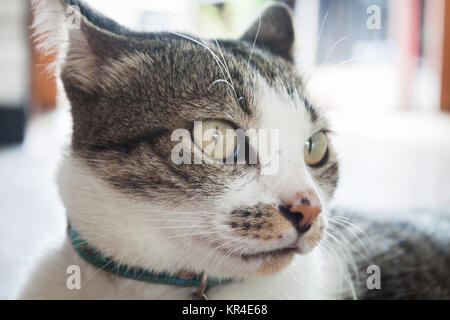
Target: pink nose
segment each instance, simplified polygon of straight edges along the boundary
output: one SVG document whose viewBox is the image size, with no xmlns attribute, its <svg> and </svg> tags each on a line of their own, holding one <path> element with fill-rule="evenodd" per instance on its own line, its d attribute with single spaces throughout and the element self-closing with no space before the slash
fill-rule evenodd
<svg viewBox="0 0 450 320">
<path fill-rule="evenodd" d="M 279 209 L 283 214 L 294 226 L 298 231 L 302 233 L 308 231 L 315 219 L 320 213 L 322 211 L 320 201 L 316 193 L 312 190 L 307 190 L 304 192 L 297 192 L 293 198 L 287 199 L 282 204 Z"/>
</svg>

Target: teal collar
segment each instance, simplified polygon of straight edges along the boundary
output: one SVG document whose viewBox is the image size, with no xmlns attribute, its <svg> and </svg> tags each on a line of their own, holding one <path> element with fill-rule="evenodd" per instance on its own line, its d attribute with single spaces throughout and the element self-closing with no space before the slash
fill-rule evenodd
<svg viewBox="0 0 450 320">
<path fill-rule="evenodd" d="M 73 248 L 77 251 L 80 256 L 93 265 L 101 269 L 115 274 L 122 277 L 146 282 L 171 285 L 187 287 L 199 287 L 201 284 L 202 276 L 197 274 L 185 276 L 176 275 L 165 272 L 156 272 L 152 270 L 148 270 L 135 266 L 131 266 L 124 264 L 117 264 L 112 257 L 105 257 L 100 251 L 89 245 L 86 241 L 82 239 L 80 235 L 70 224 L 68 227 L 68 231 Z M 207 277 L 206 287 L 208 288 L 223 284 L 229 283 L 232 279 L 220 279 Z"/>
</svg>

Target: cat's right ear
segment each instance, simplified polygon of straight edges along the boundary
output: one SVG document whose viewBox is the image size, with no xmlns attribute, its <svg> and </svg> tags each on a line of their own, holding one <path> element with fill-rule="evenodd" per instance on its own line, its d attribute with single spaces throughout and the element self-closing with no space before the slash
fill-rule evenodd
<svg viewBox="0 0 450 320">
<path fill-rule="evenodd" d="M 90 91 L 95 90 L 101 82 L 101 70 L 109 63 L 120 58 L 130 44 L 121 33 L 127 30 L 110 19 L 100 15 L 80 0 L 32 0 L 34 16 L 33 28 L 37 48 L 49 53 L 55 52 L 57 57 L 53 65 L 57 73 L 60 73 L 65 85 L 69 84 L 73 88 L 77 88 L 83 91 Z"/>
<path fill-rule="evenodd" d="M 240 39 L 256 45 L 256 46 L 267 50 L 273 54 L 284 58 L 289 61 L 293 61 L 293 54 L 295 38 L 293 13 L 291 9 L 285 4 L 281 2 L 270 3 L 262 12 L 258 18 L 250 26 L 241 37 Z"/>
</svg>

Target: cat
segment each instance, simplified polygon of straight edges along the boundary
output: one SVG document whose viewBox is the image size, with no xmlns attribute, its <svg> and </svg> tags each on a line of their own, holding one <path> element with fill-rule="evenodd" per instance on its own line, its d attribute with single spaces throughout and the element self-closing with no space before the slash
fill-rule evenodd
<svg viewBox="0 0 450 320">
<path fill-rule="evenodd" d="M 349 220 L 358 224 L 358 229 L 364 233 L 364 237 L 353 228 L 341 230 L 346 234 L 344 243 L 361 242 L 358 246 L 353 246 L 358 252 L 353 251 L 354 260 L 353 267 L 351 267 L 355 290 L 359 299 L 450 299 L 450 279 L 449 275 L 450 265 L 450 211 L 446 208 L 421 208 L 383 212 L 361 212 L 340 208 L 332 208 L 330 214 L 332 216 L 339 215 L 338 224 L 342 225 L 342 221 Z M 380 274 L 379 288 L 373 288 L 367 285 L 373 272 L 373 266 L 377 267 Z M 346 233 L 351 230 L 353 235 Z"/>
<path fill-rule="evenodd" d="M 70 154 L 63 159 L 58 176 L 58 183 L 68 220 L 68 235 L 58 248 L 49 251 L 35 268 L 19 297 L 26 299 L 332 299 L 368 297 L 364 278 L 367 265 L 353 258 L 355 243 L 344 242 L 330 231 L 344 232 L 344 221 L 330 229 L 333 218 L 328 207 L 339 181 L 339 163 L 333 144 L 333 134 L 323 109 L 316 105 L 308 95 L 294 61 L 295 32 L 291 9 L 282 3 L 269 4 L 238 40 L 209 40 L 175 32 L 146 33 L 129 30 L 92 9 L 82 0 L 34 0 L 35 26 L 43 49 L 59 48 L 55 69 L 62 97 L 70 102 L 73 127 Z M 238 133 L 240 129 L 246 132 L 264 130 L 276 133 L 268 155 L 258 144 L 264 136 L 246 135 L 227 136 L 227 130 Z M 81 280 L 71 283 L 71 270 L 78 270 Z M 213 140 L 204 138 L 207 132 L 211 128 Z M 211 140 L 216 148 L 208 150 Z"/>
</svg>

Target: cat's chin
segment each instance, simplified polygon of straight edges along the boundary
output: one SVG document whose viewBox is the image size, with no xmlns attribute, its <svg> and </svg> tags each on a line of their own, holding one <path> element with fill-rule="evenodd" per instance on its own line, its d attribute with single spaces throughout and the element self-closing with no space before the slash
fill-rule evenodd
<svg viewBox="0 0 450 320">
<path fill-rule="evenodd" d="M 267 275 L 274 274 L 279 272 L 288 266 L 292 261 L 296 253 L 296 249 L 290 248 L 276 250 L 269 252 L 264 252 L 256 254 L 242 256 L 241 259 L 246 262 L 255 261 L 261 261 L 260 267 L 255 270 L 255 275 Z"/>
<path fill-rule="evenodd" d="M 275 274 L 282 271 L 284 268 L 288 267 L 293 260 L 296 255 L 304 255 L 312 251 L 315 248 L 312 246 L 303 246 L 299 248 L 286 248 L 272 251 L 268 252 L 264 252 L 248 255 L 242 255 L 239 257 L 243 264 L 256 264 L 259 266 L 253 270 L 255 271 L 250 271 L 248 275 L 270 275 Z"/>
<path fill-rule="evenodd" d="M 281 254 L 279 253 L 264 257 L 258 259 L 262 259 L 262 263 L 260 267 L 256 270 L 255 275 L 268 275 L 277 273 L 281 271 L 285 268 L 291 263 L 293 259 L 295 254 L 295 250 L 289 250 Z"/>
</svg>

